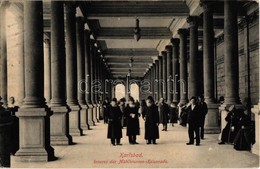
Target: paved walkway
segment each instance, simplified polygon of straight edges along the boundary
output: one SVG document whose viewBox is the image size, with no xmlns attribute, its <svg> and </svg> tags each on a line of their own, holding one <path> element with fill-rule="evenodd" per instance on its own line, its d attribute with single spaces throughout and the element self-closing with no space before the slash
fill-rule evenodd
<svg viewBox="0 0 260 169">
<path fill-rule="evenodd" d="M 138 145 L 128 145 L 128 139 L 125 135 L 127 129 L 123 129 L 124 136 L 122 140 L 122 146 L 111 146 L 110 141 L 106 139 L 107 125 L 102 123 L 99 123 L 91 128 L 94 130 L 88 130 L 84 131 L 85 136 L 78 137 L 74 137 L 73 141 L 77 144 L 68 146 L 55 146 L 55 155 L 59 158 L 55 161 L 44 163 L 18 163 L 12 162 L 11 167 L 19 168 L 18 167 L 27 168 L 31 167 L 38 168 L 101 168 L 108 168 L 112 167 L 117 168 L 166 168 L 181 168 L 185 167 L 216 168 L 223 167 L 228 168 L 230 167 L 235 168 L 244 167 L 242 168 L 259 167 L 259 157 L 247 151 L 237 151 L 230 145 L 218 145 L 217 139 L 218 135 L 214 134 L 209 135 L 205 135 L 205 140 L 202 140 L 201 146 L 197 146 L 193 145 L 187 146 L 186 143 L 188 139 L 187 133 L 187 129 L 178 125 L 174 127 L 170 126 L 167 132 L 160 131 L 160 138 L 157 145 L 146 145 L 144 138 L 143 122 L 140 118 L 141 128 L 141 135 L 137 137 Z M 139 157 L 121 157 L 122 154 L 127 154 L 124 156 L 130 156 L 134 154 Z"/>
</svg>

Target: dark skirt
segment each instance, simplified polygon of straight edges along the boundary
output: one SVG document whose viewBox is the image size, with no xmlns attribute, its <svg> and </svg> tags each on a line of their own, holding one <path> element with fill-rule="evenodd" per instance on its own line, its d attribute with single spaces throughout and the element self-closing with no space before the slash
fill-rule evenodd
<svg viewBox="0 0 260 169">
<path fill-rule="evenodd" d="M 157 125 L 155 124 L 157 123 L 151 123 L 148 121 L 149 122 L 145 122 L 145 137 L 146 141 L 148 139 L 159 139 L 159 129 Z"/>
<path fill-rule="evenodd" d="M 122 128 L 120 120 L 116 120 L 118 121 L 108 121 L 108 129 L 107 138 L 111 138 L 114 139 L 118 138 L 122 138 Z"/>
<path fill-rule="evenodd" d="M 137 118 L 133 118 L 135 119 L 128 118 L 127 121 L 127 130 L 126 135 L 129 136 L 140 135 L 140 130 L 139 119 Z"/>
</svg>

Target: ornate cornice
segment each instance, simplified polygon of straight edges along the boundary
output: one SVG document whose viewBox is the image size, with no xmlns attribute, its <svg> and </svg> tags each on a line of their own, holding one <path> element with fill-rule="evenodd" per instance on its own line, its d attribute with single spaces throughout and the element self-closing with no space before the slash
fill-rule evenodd
<svg viewBox="0 0 260 169">
<path fill-rule="evenodd" d="M 244 29 L 247 25 L 254 23 L 259 20 L 259 10 L 257 10 L 253 12 L 249 15 L 248 16 L 244 16 L 243 20 L 242 18 L 241 20 L 238 24 L 238 28 L 240 29 Z"/>
</svg>

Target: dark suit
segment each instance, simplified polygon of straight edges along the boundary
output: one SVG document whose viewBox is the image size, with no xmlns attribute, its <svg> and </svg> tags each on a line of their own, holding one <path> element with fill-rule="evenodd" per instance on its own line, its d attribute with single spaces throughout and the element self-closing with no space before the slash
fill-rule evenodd
<svg viewBox="0 0 260 169">
<path fill-rule="evenodd" d="M 188 129 L 189 139 L 189 143 L 194 143 L 194 131 L 196 134 L 196 144 L 200 144 L 199 128 L 201 123 L 200 117 L 201 117 L 200 113 L 200 109 L 198 105 L 197 105 L 192 109 L 190 105 L 187 109 L 188 113 L 188 117 L 187 121 L 189 125 Z"/>
<path fill-rule="evenodd" d="M 199 104 L 200 110 L 200 116 L 201 114 L 200 121 L 201 121 L 200 124 L 200 133 L 201 139 L 204 139 L 204 131 L 205 119 L 208 112 L 208 108 L 206 103 L 204 102 L 203 102 Z"/>
<path fill-rule="evenodd" d="M 159 122 L 159 115 L 158 108 L 157 106 L 153 104 L 151 107 L 145 107 L 143 112 L 142 113 L 143 118 L 145 118 L 145 139 L 149 141 L 147 142 L 151 142 L 152 139 L 154 143 L 155 141 L 155 140 L 159 138 L 159 130 L 157 125 Z"/>
</svg>

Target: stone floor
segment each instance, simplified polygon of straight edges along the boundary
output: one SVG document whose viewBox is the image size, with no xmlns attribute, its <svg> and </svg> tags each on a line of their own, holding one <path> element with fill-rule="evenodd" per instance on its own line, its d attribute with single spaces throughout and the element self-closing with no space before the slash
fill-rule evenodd
<svg viewBox="0 0 260 169">
<path fill-rule="evenodd" d="M 141 134 L 136 140 L 140 143 L 137 145 L 129 145 L 127 137 L 125 135 L 127 129 L 123 129 L 124 136 L 122 140 L 122 146 L 111 146 L 110 141 L 106 138 L 107 124 L 99 123 L 91 128 L 94 130 L 88 130 L 84 131 L 84 136 L 72 138 L 76 145 L 64 146 L 55 146 L 55 155 L 59 158 L 55 161 L 44 163 L 15 163 L 13 156 L 11 167 L 20 168 L 68 168 L 137 168 L 198 168 L 218 168 L 222 167 L 229 168 L 241 168 L 259 167 L 259 156 L 258 156 L 246 151 L 237 151 L 230 145 L 218 145 L 217 134 L 206 135 L 200 146 L 191 145 L 187 147 L 186 143 L 188 139 L 187 132 L 187 128 L 175 125 L 175 127 L 169 126 L 169 130 L 166 132 L 160 132 L 160 138 L 157 145 L 146 145 L 144 138 L 143 120 L 140 120 L 141 126 Z M 129 153 L 141 155 L 141 157 L 120 157 L 122 153 L 129 154 Z"/>
</svg>

